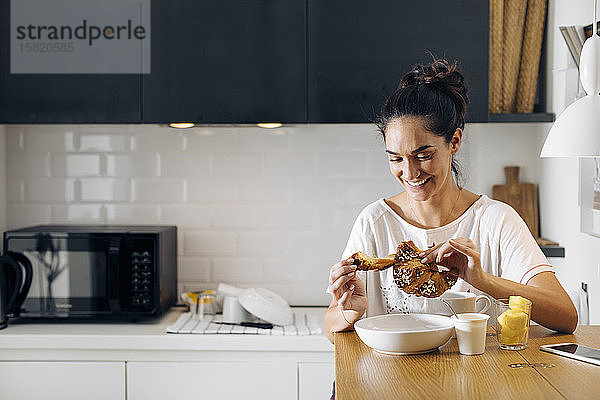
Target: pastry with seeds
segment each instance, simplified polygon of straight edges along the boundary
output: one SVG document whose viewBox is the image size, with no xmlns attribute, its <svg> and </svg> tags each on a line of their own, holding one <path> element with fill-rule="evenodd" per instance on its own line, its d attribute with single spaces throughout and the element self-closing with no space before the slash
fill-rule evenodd
<svg viewBox="0 0 600 400">
<path fill-rule="evenodd" d="M 459 277 L 451 271 L 440 271 L 434 263 L 423 264 L 418 255 L 421 251 L 412 241 L 403 241 L 398 245 L 396 254 L 387 256 L 383 258 L 378 258 L 370 257 L 361 252 L 357 252 L 350 257 L 354 259 L 357 270 L 361 270 L 365 271 L 374 270 L 380 271 L 392 267 L 394 280 L 397 286 L 407 293 L 427 297 L 438 297 L 453 286 Z"/>
</svg>

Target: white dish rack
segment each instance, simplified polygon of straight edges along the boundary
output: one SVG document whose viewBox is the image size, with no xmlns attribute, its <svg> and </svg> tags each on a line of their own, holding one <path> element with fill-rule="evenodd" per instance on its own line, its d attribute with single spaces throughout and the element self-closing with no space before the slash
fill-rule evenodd
<svg viewBox="0 0 600 400">
<path fill-rule="evenodd" d="M 166 327 L 167 333 L 191 334 L 248 334 L 261 335 L 284 336 L 316 335 L 322 332 L 318 318 L 314 315 L 299 311 L 293 311 L 293 324 L 282 326 L 275 325 L 272 329 L 259 328 L 233 325 L 216 324 L 222 320 L 222 315 L 214 315 L 212 319 L 199 320 L 194 317 L 194 313 L 188 312 L 180 315 L 176 322 Z"/>
</svg>

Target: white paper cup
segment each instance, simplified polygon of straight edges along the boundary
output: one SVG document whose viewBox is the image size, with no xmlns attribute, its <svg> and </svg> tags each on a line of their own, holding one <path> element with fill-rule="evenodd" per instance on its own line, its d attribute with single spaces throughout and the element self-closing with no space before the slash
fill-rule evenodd
<svg viewBox="0 0 600 400">
<path fill-rule="evenodd" d="M 237 296 L 225 296 L 223 303 L 223 322 L 235 323 L 248 322 L 252 321 L 252 315 L 241 305 Z"/>
<path fill-rule="evenodd" d="M 485 349 L 487 322 L 489 315 L 480 313 L 463 313 L 458 315 L 458 319 L 454 316 L 452 316 L 455 326 L 455 330 L 460 353 L 464 355 L 474 355 L 483 354 Z"/>
</svg>

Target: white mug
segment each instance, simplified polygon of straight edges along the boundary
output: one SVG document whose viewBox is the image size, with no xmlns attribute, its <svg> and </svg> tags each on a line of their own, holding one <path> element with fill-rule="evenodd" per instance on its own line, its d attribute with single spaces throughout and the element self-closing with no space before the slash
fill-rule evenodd
<svg viewBox="0 0 600 400">
<path fill-rule="evenodd" d="M 437 298 L 427 298 L 425 306 L 425 312 L 427 313 L 451 316 L 452 312 L 446 304 L 439 299 L 444 299 L 449 303 L 457 314 L 462 313 L 486 313 L 489 309 L 491 305 L 491 301 L 487 296 L 483 295 L 478 296 L 470 292 L 455 292 L 447 291 Z M 483 307 L 479 310 L 477 310 L 477 304 L 480 300 L 484 301 Z"/>
<path fill-rule="evenodd" d="M 223 302 L 223 322 L 236 323 L 246 322 L 250 322 L 253 320 L 252 315 L 240 304 L 237 296 L 225 296 Z"/>
</svg>

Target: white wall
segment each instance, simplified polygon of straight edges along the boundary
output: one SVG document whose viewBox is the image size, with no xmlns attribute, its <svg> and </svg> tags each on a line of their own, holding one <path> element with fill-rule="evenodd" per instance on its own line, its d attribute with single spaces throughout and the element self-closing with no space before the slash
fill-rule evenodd
<svg viewBox="0 0 600 400">
<path fill-rule="evenodd" d="M 565 286 L 570 288 L 579 286 L 581 281 L 588 283 L 590 310 L 590 323 L 600 324 L 600 254 L 597 250 L 600 245 L 599 239 L 580 232 L 580 208 L 578 203 L 579 183 L 579 163 L 577 159 L 539 159 L 539 179 L 540 207 L 542 232 L 545 237 L 559 242 L 566 250 L 566 258 L 554 260 L 558 277 Z M 593 1 L 550 0 L 548 27 L 549 51 L 548 57 L 549 69 L 556 71 L 548 76 L 552 86 L 551 97 L 552 110 L 558 115 L 573 101 L 573 94 L 576 90 L 576 84 L 570 76 L 574 70 L 570 56 L 558 29 L 562 25 L 586 25 L 592 23 Z M 539 140 L 540 150 L 546 135 L 541 133 Z"/>
<path fill-rule="evenodd" d="M 245 287 L 258 286 L 270 288 L 297 305 L 328 304 L 329 296 L 324 293 L 329 266 L 339 259 L 355 216 L 364 206 L 380 197 L 394 194 L 401 189 L 389 172 L 383 146 L 373 125 L 303 125 L 270 131 L 253 127 L 224 128 L 198 128 L 182 131 L 157 126 L 97 125 L 6 126 L 8 222 L 10 228 L 39 223 L 68 223 L 175 224 L 179 226 L 179 288 L 211 288 L 221 281 Z M 492 184 L 504 183 L 503 166 L 521 165 L 523 181 L 538 181 L 537 143 L 545 124 L 470 124 L 465 128 L 464 145 L 460 152 L 468 190 L 490 195 Z"/>
</svg>

